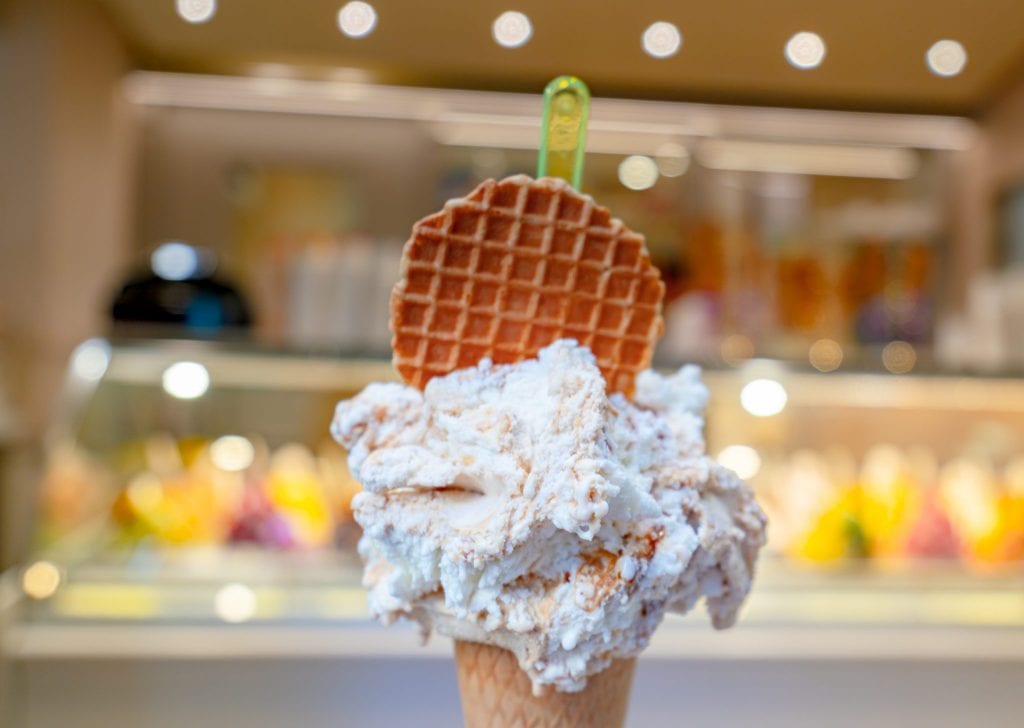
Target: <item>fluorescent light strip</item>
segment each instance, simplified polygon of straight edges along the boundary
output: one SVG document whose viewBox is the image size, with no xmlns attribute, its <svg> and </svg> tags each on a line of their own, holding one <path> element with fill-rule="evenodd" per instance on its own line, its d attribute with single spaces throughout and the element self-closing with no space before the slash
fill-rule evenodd
<svg viewBox="0 0 1024 728">
<path fill-rule="evenodd" d="M 479 114 L 475 115 L 445 114 L 431 124 L 431 133 L 436 141 L 447 146 L 534 150 L 538 147 L 540 131 L 540 120 L 536 117 L 519 117 Z M 587 149 L 589 153 L 621 155 L 647 154 L 656 155 L 660 147 L 669 142 L 677 142 L 688 136 L 684 127 L 675 128 L 662 125 L 628 125 L 616 123 L 605 124 L 592 122 L 588 130 Z"/>
<path fill-rule="evenodd" d="M 797 144 L 751 141 L 705 140 L 698 146 L 697 159 L 704 167 L 719 170 L 765 172 L 891 179 L 905 179 L 915 176 L 919 166 L 916 154 L 909 149 L 844 145 Z"/>
<path fill-rule="evenodd" d="M 537 95 L 415 88 L 316 80 L 182 74 L 138 71 L 127 74 L 122 86 L 129 101 L 138 105 L 356 117 L 437 121 L 449 114 L 482 115 L 499 118 L 537 117 L 538 103 Z M 590 131 L 603 130 L 643 135 L 774 139 L 780 141 L 837 142 L 910 148 L 963 150 L 972 147 L 979 136 L 976 123 L 964 118 L 911 115 L 765 108 L 596 98 L 592 100 Z M 632 153 L 647 152 L 634 146 Z"/>
</svg>

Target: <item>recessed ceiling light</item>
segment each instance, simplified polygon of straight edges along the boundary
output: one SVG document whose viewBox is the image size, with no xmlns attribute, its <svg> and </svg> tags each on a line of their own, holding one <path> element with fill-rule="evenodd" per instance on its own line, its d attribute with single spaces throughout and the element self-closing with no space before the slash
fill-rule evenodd
<svg viewBox="0 0 1024 728">
<path fill-rule="evenodd" d="M 500 45 L 507 48 L 516 48 L 525 44 L 532 35 L 532 23 L 526 15 L 517 11 L 507 11 L 500 14 L 492 24 L 492 34 L 495 41 Z"/>
<path fill-rule="evenodd" d="M 964 46 L 955 40 L 943 39 L 933 44 L 926 53 L 926 62 L 932 73 L 944 77 L 951 77 L 960 74 L 967 62 L 967 54 Z"/>
<path fill-rule="evenodd" d="M 790 64 L 799 69 L 811 69 L 820 65 L 826 54 L 826 47 L 822 38 L 817 34 L 805 31 L 797 33 L 790 38 L 785 47 L 785 55 Z"/>
<path fill-rule="evenodd" d="M 649 26 L 642 35 L 642 45 L 645 52 L 656 58 L 667 58 L 676 54 L 679 50 L 683 41 L 681 33 L 676 26 L 671 23 L 663 21 L 658 21 Z"/>
<path fill-rule="evenodd" d="M 190 23 L 199 24 L 207 22 L 215 15 L 217 8 L 217 4 L 216 0 L 176 0 L 175 5 L 177 14 L 184 20 Z"/>
<path fill-rule="evenodd" d="M 377 25 L 377 13 L 373 6 L 361 0 L 354 0 L 344 5 L 338 12 L 337 21 L 338 26 L 342 33 L 351 38 L 360 38 L 369 35 Z"/>
</svg>

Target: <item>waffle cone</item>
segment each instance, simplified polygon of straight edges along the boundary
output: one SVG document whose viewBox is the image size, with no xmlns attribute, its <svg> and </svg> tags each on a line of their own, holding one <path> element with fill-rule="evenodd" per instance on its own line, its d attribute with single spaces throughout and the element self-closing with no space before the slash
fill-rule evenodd
<svg viewBox="0 0 1024 728">
<path fill-rule="evenodd" d="M 540 349 L 562 338 L 574 339 L 591 350 L 611 392 L 632 393 L 636 373 L 649 366 L 655 342 L 663 329 L 661 308 L 664 286 L 640 235 L 628 229 L 607 210 L 559 179 L 518 176 L 484 182 L 466 197 L 450 200 L 442 210 L 417 222 L 402 254 L 402 276 L 391 296 L 391 326 L 395 368 L 406 383 L 422 388 L 431 378 L 474 365 L 487 356 L 497 364 L 514 363 L 536 355 Z"/>
<path fill-rule="evenodd" d="M 466 728 L 621 728 L 624 722 L 636 659 L 616 660 L 606 670 L 590 677 L 583 691 L 573 693 L 559 692 L 549 687 L 542 696 L 533 696 L 530 678 L 521 670 L 514 653 L 495 646 L 455 640 L 456 668 Z"/>
</svg>

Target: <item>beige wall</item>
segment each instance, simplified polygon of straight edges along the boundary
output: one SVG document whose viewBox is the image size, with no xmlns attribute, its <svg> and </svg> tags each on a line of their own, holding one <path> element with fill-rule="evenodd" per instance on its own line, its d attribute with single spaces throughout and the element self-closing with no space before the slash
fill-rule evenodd
<svg viewBox="0 0 1024 728">
<path fill-rule="evenodd" d="M 980 120 L 983 142 L 975 158 L 977 162 L 971 171 L 969 186 L 974 190 L 973 208 L 969 217 L 974 227 L 971 234 L 976 244 L 968 262 L 973 264 L 972 271 L 982 270 L 992 265 L 995 258 L 998 230 L 997 220 L 999 197 L 1006 188 L 1024 183 L 1024 77 L 1006 92 Z"/>
<path fill-rule="evenodd" d="M 983 127 L 994 152 L 988 162 L 990 182 L 993 192 L 997 192 L 1003 185 L 1024 179 L 1024 77 L 1011 88 L 983 119 Z"/>
<path fill-rule="evenodd" d="M 0 184 L 0 351 L 4 365 L 3 379 L 22 424 L 21 453 L 40 441 L 56 398 L 68 354 L 81 339 L 104 331 L 105 306 L 129 245 L 131 127 L 127 106 L 121 101 L 118 82 L 128 65 L 127 54 L 108 20 L 90 3 L 73 0 L 12 0 L 0 8 Z M 20 471 L 3 480 L 5 510 L 0 525 L 0 564 L 25 541 L 33 478 Z"/>
<path fill-rule="evenodd" d="M 970 279 L 990 264 L 992 245 L 992 228 L 988 200 L 988 176 L 989 142 L 985 134 L 979 134 L 971 147 L 958 154 L 951 156 L 949 176 L 951 186 L 950 235 L 952 244 L 950 248 L 951 264 L 945 268 L 949 271 L 949 294 L 947 314 L 963 309 Z"/>
</svg>

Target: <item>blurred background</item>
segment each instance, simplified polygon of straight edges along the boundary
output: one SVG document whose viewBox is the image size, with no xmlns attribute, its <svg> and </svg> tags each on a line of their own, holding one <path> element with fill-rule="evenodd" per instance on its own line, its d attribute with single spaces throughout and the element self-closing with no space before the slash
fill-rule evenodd
<svg viewBox="0 0 1024 728">
<path fill-rule="evenodd" d="M 867 0 L 854 4 L 790 0 L 519 2 L 272 0 L 0 0 L 0 568 L 0 723 L 18 726 L 327 725 L 458 724 L 458 699 L 445 640 L 421 647 L 411 626 L 383 630 L 367 620 L 349 501 L 358 488 L 327 431 L 334 404 L 374 380 L 391 379 L 386 304 L 411 223 L 487 178 L 535 170 L 542 88 L 559 73 L 581 75 L 594 93 L 583 188 L 644 236 L 667 285 L 666 333 L 656 353 L 657 367 L 699 362 L 712 392 L 707 421 L 708 450 L 754 484 L 771 520 L 769 551 L 738 629 L 713 635 L 702 615 L 667 620 L 640 664 L 629 725 L 694 725 L 1015 724 L 1024 669 L 1024 37 L 1024 5 L 1017 0 Z"/>
</svg>

